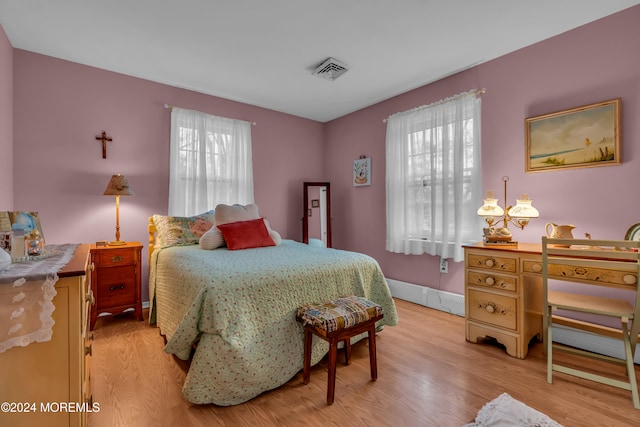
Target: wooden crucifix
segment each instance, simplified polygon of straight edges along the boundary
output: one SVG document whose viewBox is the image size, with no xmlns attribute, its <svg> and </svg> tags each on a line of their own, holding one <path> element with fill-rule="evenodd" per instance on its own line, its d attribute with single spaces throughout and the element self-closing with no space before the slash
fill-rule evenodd
<svg viewBox="0 0 640 427">
<path fill-rule="evenodd" d="M 95 139 L 101 141 L 102 141 L 102 158 L 106 160 L 106 147 L 107 149 L 106 143 L 111 141 L 114 140 L 110 137 L 107 137 L 106 133 L 107 132 L 103 131 L 101 136 L 96 136 Z"/>
</svg>

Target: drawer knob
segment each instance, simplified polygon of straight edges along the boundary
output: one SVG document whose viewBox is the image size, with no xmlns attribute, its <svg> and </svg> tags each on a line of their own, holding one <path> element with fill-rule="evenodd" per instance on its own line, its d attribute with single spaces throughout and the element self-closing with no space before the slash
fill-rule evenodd
<svg viewBox="0 0 640 427">
<path fill-rule="evenodd" d="M 495 261 L 492 259 L 488 259 L 485 261 L 485 265 L 488 267 L 493 267 L 495 265 Z"/>
<path fill-rule="evenodd" d="M 487 304 L 486 309 L 487 312 L 492 313 L 495 311 L 495 307 L 492 303 L 488 303 L 490 304 Z"/>
<path fill-rule="evenodd" d="M 625 284 L 635 284 L 637 280 L 636 276 L 632 274 L 627 274 L 623 276 L 623 280 Z"/>
<path fill-rule="evenodd" d="M 487 285 L 492 286 L 495 284 L 495 279 L 492 277 L 487 277 L 485 281 Z"/>
<path fill-rule="evenodd" d="M 535 272 L 540 272 L 542 271 L 542 267 L 541 264 L 536 263 L 532 265 L 532 271 Z"/>
<path fill-rule="evenodd" d="M 95 305 L 95 298 L 92 290 L 90 288 L 89 291 L 87 295 L 87 299 L 90 303 L 91 305 Z"/>
<path fill-rule="evenodd" d="M 112 291 L 122 289 L 126 288 L 125 287 L 124 283 L 119 285 L 113 285 L 108 288 Z"/>
<path fill-rule="evenodd" d="M 118 262 L 122 262 L 124 259 L 125 258 L 119 255 L 117 255 L 112 257 L 111 256 L 111 261 L 115 263 Z"/>
</svg>

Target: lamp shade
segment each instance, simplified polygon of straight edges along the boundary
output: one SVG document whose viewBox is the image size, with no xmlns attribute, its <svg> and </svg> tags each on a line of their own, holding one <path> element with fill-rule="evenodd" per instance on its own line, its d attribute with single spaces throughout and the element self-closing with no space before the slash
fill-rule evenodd
<svg viewBox="0 0 640 427">
<path fill-rule="evenodd" d="M 503 215 L 504 211 L 497 203 L 497 199 L 490 197 L 492 196 L 490 193 L 488 198 L 484 199 L 484 204 L 477 210 L 477 215 L 487 217 L 498 217 Z"/>
<path fill-rule="evenodd" d="M 537 209 L 532 206 L 532 202 L 526 194 L 522 194 L 522 199 L 516 199 L 516 205 L 509 209 L 508 216 L 515 218 L 535 218 L 539 217 L 539 213 Z"/>
<path fill-rule="evenodd" d="M 119 195 L 128 196 L 134 195 L 134 193 L 130 186 L 126 177 L 120 174 L 112 176 L 103 194 L 108 195 L 121 196 Z"/>
</svg>

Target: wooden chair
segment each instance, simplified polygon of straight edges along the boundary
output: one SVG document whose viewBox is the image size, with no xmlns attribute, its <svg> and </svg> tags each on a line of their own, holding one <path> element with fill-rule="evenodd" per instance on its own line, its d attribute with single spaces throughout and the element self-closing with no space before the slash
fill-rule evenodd
<svg viewBox="0 0 640 427">
<path fill-rule="evenodd" d="M 375 381 L 377 377 L 377 367 L 375 333 L 375 325 L 377 321 L 383 318 L 383 310 L 381 306 L 361 297 L 349 296 L 325 303 L 312 305 L 304 305 L 298 308 L 297 320 L 304 324 L 304 350 L 303 383 L 308 384 L 310 380 L 310 372 L 313 334 L 329 343 L 328 368 L 327 405 L 334 403 L 337 354 L 338 343 L 344 341 L 345 362 L 348 366 L 351 356 L 351 338 L 366 332 L 368 336 L 371 379 Z"/>
<path fill-rule="evenodd" d="M 547 382 L 552 383 L 552 372 L 559 372 L 617 387 L 631 391 L 633 404 L 636 409 L 640 409 L 640 404 L 634 366 L 634 358 L 640 327 L 640 296 L 638 281 L 640 270 L 639 241 L 629 241 L 569 239 L 554 239 L 542 237 L 542 267 L 544 302 L 543 328 L 547 355 Z M 624 350 L 622 359 L 592 352 L 554 342 L 553 325 L 576 328 L 589 333 L 619 339 Z M 593 373 L 587 366 L 571 367 L 559 363 L 553 359 L 554 351 L 562 351 L 626 366 L 626 381 Z M 619 328 L 600 325 L 604 318 L 619 320 Z M 553 280 L 554 288 L 566 288 L 561 291 L 549 289 L 549 280 Z M 590 286 L 575 286 L 576 283 Z M 611 291 L 612 287 L 622 291 Z M 614 293 L 615 299 L 608 295 Z"/>
</svg>

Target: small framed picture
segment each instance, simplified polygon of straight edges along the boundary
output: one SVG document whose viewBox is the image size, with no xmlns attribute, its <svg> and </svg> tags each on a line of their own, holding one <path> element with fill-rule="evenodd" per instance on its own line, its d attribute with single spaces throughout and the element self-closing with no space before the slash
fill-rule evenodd
<svg viewBox="0 0 640 427">
<path fill-rule="evenodd" d="M 367 186 L 371 185 L 371 158 L 362 158 L 354 161 L 353 180 L 353 186 Z"/>
<path fill-rule="evenodd" d="M 312 208 L 316 208 L 319 207 L 319 199 L 312 199 L 311 202 Z"/>
</svg>

